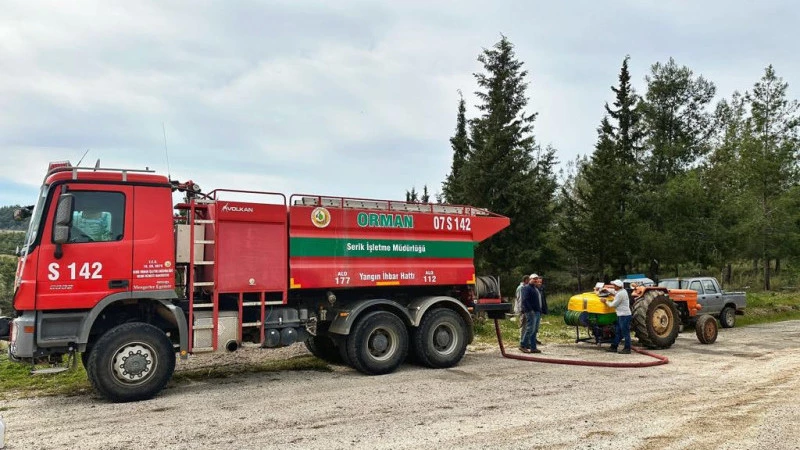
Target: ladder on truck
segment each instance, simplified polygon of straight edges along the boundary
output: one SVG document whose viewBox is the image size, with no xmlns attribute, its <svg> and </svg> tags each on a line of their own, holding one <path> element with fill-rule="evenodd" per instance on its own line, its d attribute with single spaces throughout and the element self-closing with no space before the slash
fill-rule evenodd
<svg viewBox="0 0 800 450">
<path fill-rule="evenodd" d="M 189 203 L 188 220 L 190 238 L 189 261 L 186 275 L 189 305 L 189 351 L 194 353 L 213 351 L 217 348 L 219 305 L 219 294 L 215 286 L 216 272 L 217 268 L 214 257 L 215 251 L 209 252 L 205 250 L 206 246 L 212 246 L 216 251 L 216 233 L 212 234 L 213 239 L 207 239 L 206 225 L 211 225 L 213 230 L 217 231 L 209 210 L 216 204 L 213 199 L 192 198 Z M 211 347 L 194 347 L 195 332 L 199 330 L 208 330 L 211 329 Z M 196 325 L 195 313 L 197 309 L 202 310 L 212 309 L 212 315 L 211 324 L 203 325 Z M 196 288 L 206 288 L 211 291 L 211 302 L 197 302 L 195 298 Z M 203 269 L 208 266 L 212 266 L 212 277 L 200 276 L 198 268 Z M 197 244 L 204 247 L 203 260 L 198 260 L 196 249 Z M 204 230 L 202 237 L 198 237 L 196 231 L 196 225 L 202 226 Z M 212 259 L 205 259 L 210 252 Z"/>
<path fill-rule="evenodd" d="M 180 204 L 178 208 L 187 211 L 186 223 L 189 227 L 189 261 L 186 267 L 185 285 L 188 292 L 189 352 L 195 353 L 216 351 L 219 347 L 220 300 L 218 256 L 219 240 L 219 222 L 212 212 L 219 200 L 217 196 L 219 192 L 235 192 L 251 194 L 263 194 L 283 197 L 283 208 L 286 208 L 285 195 L 278 193 L 255 191 L 243 191 L 222 189 L 213 191 L 205 198 L 190 198 L 188 204 Z M 289 292 L 285 285 L 281 292 L 274 292 L 280 296 L 280 300 L 267 300 L 267 292 L 225 292 L 224 294 L 238 297 L 237 304 L 238 314 L 236 339 L 237 343 L 242 342 L 243 329 L 258 328 L 261 343 L 265 343 L 265 334 L 266 314 L 268 306 L 285 304 Z M 197 331 L 209 330 L 211 334 L 211 345 L 198 347 L 194 345 Z M 197 324 L 196 311 L 211 311 L 211 324 Z M 244 313 L 246 308 L 257 308 L 258 320 L 244 322 Z M 199 299 L 197 293 L 203 289 L 209 294 Z M 198 255 L 196 249 L 199 244 L 203 249 L 202 255 Z M 202 227 L 203 235 L 197 235 L 197 226 Z M 288 222 L 283 233 L 288 239 Z M 258 300 L 252 300 L 255 295 Z M 246 293 L 250 299 L 245 298 Z"/>
</svg>

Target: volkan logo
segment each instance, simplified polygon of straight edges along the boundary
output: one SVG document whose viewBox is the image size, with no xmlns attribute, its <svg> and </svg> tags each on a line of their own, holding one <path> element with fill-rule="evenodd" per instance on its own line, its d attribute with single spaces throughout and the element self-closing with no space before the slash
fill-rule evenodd
<svg viewBox="0 0 800 450">
<path fill-rule="evenodd" d="M 254 212 L 254 208 L 250 207 L 246 207 L 230 206 L 227 202 L 221 209 L 221 211 L 226 212 L 237 212 L 252 213 Z"/>
<path fill-rule="evenodd" d="M 311 220 L 314 225 L 319 228 L 325 228 L 330 224 L 331 218 L 330 212 L 326 208 L 322 207 L 318 207 L 312 210 L 311 216 Z"/>
</svg>

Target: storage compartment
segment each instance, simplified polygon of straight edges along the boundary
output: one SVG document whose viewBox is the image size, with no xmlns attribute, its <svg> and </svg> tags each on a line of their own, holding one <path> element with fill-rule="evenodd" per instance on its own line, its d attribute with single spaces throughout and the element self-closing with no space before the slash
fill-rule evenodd
<svg viewBox="0 0 800 450">
<path fill-rule="evenodd" d="M 176 263 L 190 263 L 191 225 L 180 224 L 176 226 Z M 195 244 L 195 261 L 205 261 L 204 254 L 205 244 Z M 195 225 L 195 241 L 205 240 L 204 225 Z"/>
<path fill-rule="evenodd" d="M 217 331 L 218 341 L 217 350 L 224 350 L 229 342 L 238 342 L 238 311 L 220 311 L 218 315 L 218 324 Z M 194 348 L 212 348 L 213 318 L 213 313 L 210 311 L 196 311 L 194 314 L 194 326 L 202 328 L 194 330 Z"/>
</svg>

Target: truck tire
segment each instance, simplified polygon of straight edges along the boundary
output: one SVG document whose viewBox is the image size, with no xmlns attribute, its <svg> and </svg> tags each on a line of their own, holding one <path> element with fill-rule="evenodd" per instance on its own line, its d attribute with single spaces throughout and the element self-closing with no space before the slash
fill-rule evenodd
<svg viewBox="0 0 800 450">
<path fill-rule="evenodd" d="M 647 291 L 639 300 L 634 303 L 632 311 L 632 328 L 639 342 L 646 347 L 660 349 L 668 348 L 674 344 L 678 334 L 680 317 L 675 303 L 660 291 Z"/>
<path fill-rule="evenodd" d="M 305 340 L 306 348 L 315 356 L 327 362 L 335 364 L 342 364 L 342 359 L 338 349 L 331 338 L 328 336 L 318 335 L 316 336 L 312 336 Z"/>
<path fill-rule="evenodd" d="M 384 311 L 375 311 L 367 314 L 356 322 L 347 339 L 347 353 L 350 364 L 360 372 L 371 375 L 379 375 L 393 372 L 405 359 L 408 351 L 408 333 L 405 325 L 401 319 L 392 313 Z"/>
<path fill-rule="evenodd" d="M 735 309 L 730 306 L 725 306 L 720 313 L 720 323 L 723 328 L 733 328 L 735 325 Z"/>
<path fill-rule="evenodd" d="M 426 313 L 423 317 L 418 328 L 414 329 L 412 341 L 415 361 L 425 366 L 435 368 L 446 368 L 454 366 L 460 362 L 466 350 L 466 325 L 462 317 L 454 311 L 444 308 L 437 308 Z"/>
<path fill-rule="evenodd" d="M 696 335 L 700 343 L 705 344 L 713 344 L 716 340 L 718 335 L 718 331 L 716 319 L 710 315 L 705 314 L 698 317 L 695 327 Z"/>
<path fill-rule="evenodd" d="M 175 364 L 175 352 L 172 344 L 163 331 L 149 324 L 135 322 L 123 324 L 111 329 L 100 338 L 89 353 L 87 371 L 89 379 L 97 393 L 103 397 L 114 402 L 126 402 L 150 399 L 163 390 L 174 372 Z"/>
</svg>

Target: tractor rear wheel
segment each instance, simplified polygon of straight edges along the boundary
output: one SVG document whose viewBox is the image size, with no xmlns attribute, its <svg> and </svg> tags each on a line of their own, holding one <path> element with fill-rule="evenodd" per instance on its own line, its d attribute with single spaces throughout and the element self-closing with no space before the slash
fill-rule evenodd
<svg viewBox="0 0 800 450">
<path fill-rule="evenodd" d="M 641 344 L 647 347 L 661 349 L 670 347 L 675 341 L 679 332 L 680 316 L 675 304 L 663 291 L 652 290 L 646 292 L 639 300 L 634 303 L 632 311 L 632 327 L 635 335 Z"/>
<path fill-rule="evenodd" d="M 716 319 L 710 315 L 704 314 L 697 319 L 696 326 L 695 328 L 697 337 L 700 343 L 705 344 L 712 344 L 716 341 L 718 334 L 718 329 Z"/>
</svg>

